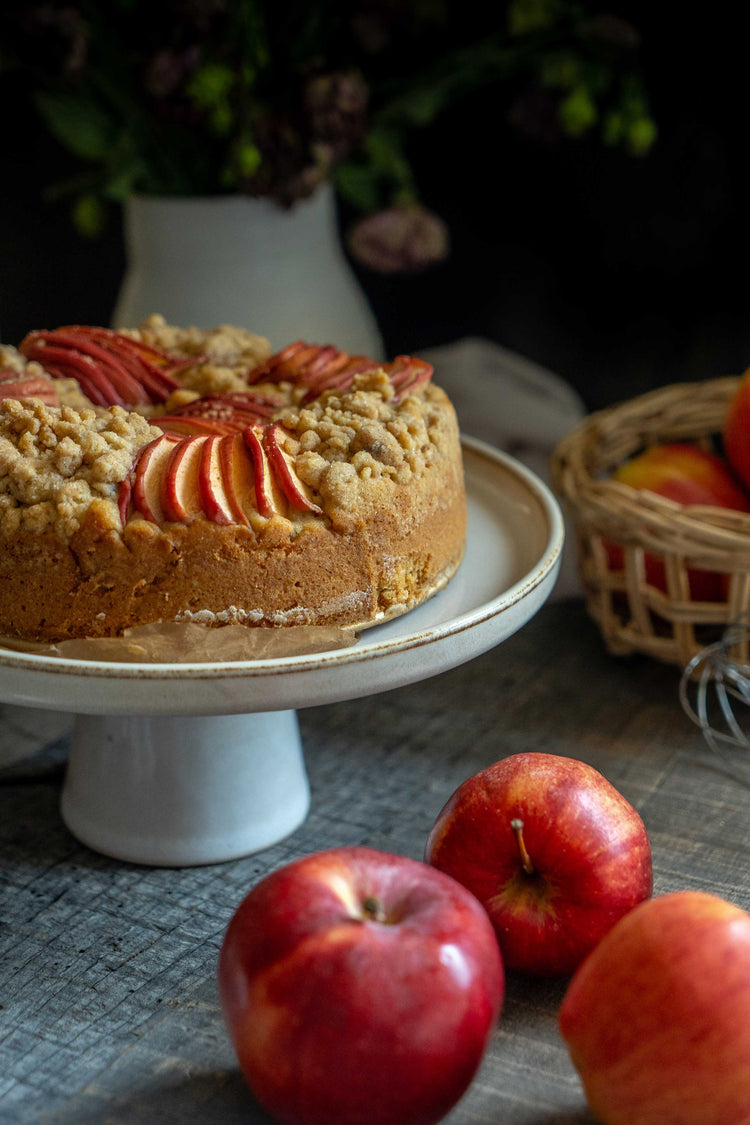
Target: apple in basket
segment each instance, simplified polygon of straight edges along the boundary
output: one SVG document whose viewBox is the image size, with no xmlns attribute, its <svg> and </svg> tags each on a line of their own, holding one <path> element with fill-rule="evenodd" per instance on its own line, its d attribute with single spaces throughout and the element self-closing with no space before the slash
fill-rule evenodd
<svg viewBox="0 0 750 1125">
<path fill-rule="evenodd" d="M 579 969 L 568 986 L 559 1014 L 559 1027 L 581 1079 L 590 1109 L 602 1125 L 736 1125 L 750 1121 L 750 914 L 712 894 L 687 890 L 656 897 L 634 909 L 613 928 Z"/>
<path fill-rule="evenodd" d="M 276 870 L 254 887 L 238 907 L 226 931 L 219 959 L 219 986 L 224 1017 L 246 1080 L 258 1100 L 275 1119 L 288 1125 L 432 1125 L 443 1117 L 467 1089 L 481 1060 L 503 1003 L 504 973 L 494 931 L 481 905 L 463 886 L 423 863 L 360 846 L 316 853 Z"/>
<path fill-rule="evenodd" d="M 722 432 L 725 452 L 734 471 L 746 487 L 750 488 L 750 367 L 744 374 L 729 404 Z"/>
<path fill-rule="evenodd" d="M 726 460 L 690 443 L 668 443 L 654 446 L 624 463 L 613 473 L 613 479 L 636 489 L 646 489 L 684 505 L 706 505 L 750 512 L 750 498 L 735 478 Z M 713 572 L 689 567 L 688 576 L 691 598 L 695 601 L 724 601 L 726 594 L 726 576 Z M 646 582 L 666 593 L 667 585 L 664 562 L 646 551 L 644 561 Z M 620 570 L 624 565 L 623 547 L 609 541 L 605 541 L 609 569 Z"/>
<path fill-rule="evenodd" d="M 522 753 L 501 760 L 466 780 L 454 793 L 436 819 L 426 844 L 425 859 L 463 884 L 483 903 L 495 928 L 506 968 L 542 976 L 570 975 L 588 953 L 624 914 L 652 893 L 651 849 L 640 815 L 603 775 L 585 762 L 546 753 Z"/>
</svg>

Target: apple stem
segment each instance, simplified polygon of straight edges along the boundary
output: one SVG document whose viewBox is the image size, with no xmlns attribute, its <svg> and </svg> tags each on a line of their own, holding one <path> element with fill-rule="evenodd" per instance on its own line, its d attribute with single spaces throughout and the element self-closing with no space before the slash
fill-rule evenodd
<svg viewBox="0 0 750 1125">
<path fill-rule="evenodd" d="M 523 834 L 523 820 L 516 818 L 511 821 L 511 827 L 515 835 L 521 859 L 524 872 L 530 875 L 534 873 L 535 869 L 525 845 Z"/>
<path fill-rule="evenodd" d="M 362 902 L 362 911 L 367 919 L 381 922 L 385 920 L 385 915 L 379 900 L 373 896 L 367 896 Z"/>
</svg>

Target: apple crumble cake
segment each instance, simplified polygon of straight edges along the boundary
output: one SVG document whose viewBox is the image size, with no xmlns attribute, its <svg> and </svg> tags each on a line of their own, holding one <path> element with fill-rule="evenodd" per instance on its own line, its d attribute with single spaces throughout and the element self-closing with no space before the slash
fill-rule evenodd
<svg viewBox="0 0 750 1125">
<path fill-rule="evenodd" d="M 208 332 L 174 327 L 155 315 L 138 328 L 121 331 L 77 325 L 29 334 L 17 348 L 0 348 L 0 635 L 46 641 L 119 635 L 128 627 L 156 621 L 191 621 L 272 626 L 314 624 L 361 628 L 409 610 L 443 587 L 455 573 L 464 552 L 466 515 L 459 435 L 454 411 L 445 393 L 432 383 L 430 365 L 405 355 L 385 365 L 326 346 L 296 342 L 272 355 L 265 339 L 227 325 Z"/>
</svg>

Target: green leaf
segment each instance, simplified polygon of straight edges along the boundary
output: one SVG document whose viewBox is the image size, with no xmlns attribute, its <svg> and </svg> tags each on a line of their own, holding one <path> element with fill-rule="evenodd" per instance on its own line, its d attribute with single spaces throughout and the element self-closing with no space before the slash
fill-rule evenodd
<svg viewBox="0 0 750 1125">
<path fill-rule="evenodd" d="M 208 62 L 204 64 L 193 73 L 186 87 L 186 93 L 196 106 L 205 109 L 221 106 L 229 96 L 235 82 L 235 76 L 231 68 L 219 63 Z"/>
<path fill-rule="evenodd" d="M 219 137 L 226 137 L 231 134 L 234 121 L 234 117 L 231 106 L 227 103 L 215 106 L 209 117 L 209 120 L 212 131 Z"/>
<path fill-rule="evenodd" d="M 539 77 L 543 86 L 562 89 L 570 89 L 581 80 L 582 61 L 569 51 L 557 51 L 542 58 L 539 68 Z"/>
<path fill-rule="evenodd" d="M 123 202 L 135 192 L 147 173 L 144 163 L 138 158 L 133 158 L 131 162 L 122 164 L 115 169 L 111 170 L 104 186 L 104 194 L 108 199 L 118 202 Z"/>
<path fill-rule="evenodd" d="M 525 67 L 528 61 L 526 49 L 514 51 L 501 43 L 493 40 L 450 53 L 421 72 L 413 74 L 407 79 L 398 79 L 378 84 L 373 90 L 374 101 L 380 104 L 373 109 L 372 120 L 382 125 L 411 127 L 427 124 L 450 105 L 478 88 L 505 80 Z"/>
<path fill-rule="evenodd" d="M 642 156 L 649 152 L 657 140 L 658 132 L 656 124 L 651 118 L 643 117 L 630 124 L 627 131 L 627 148 L 634 156 Z"/>
<path fill-rule="evenodd" d="M 556 0 L 511 0 L 507 11 L 508 30 L 512 36 L 523 36 L 548 27 L 559 17 L 561 6 Z"/>
<path fill-rule="evenodd" d="M 445 97 L 443 91 L 438 86 L 433 86 L 414 91 L 409 97 L 405 97 L 401 103 L 402 120 L 405 124 L 417 127 L 422 127 L 430 124 L 443 109 L 445 105 Z"/>
<path fill-rule="evenodd" d="M 106 207 L 98 196 L 91 194 L 87 194 L 78 197 L 72 208 L 72 220 L 77 231 L 86 238 L 92 239 L 98 237 L 103 231 L 106 225 L 107 217 Z"/>
<path fill-rule="evenodd" d="M 380 194 L 378 188 L 378 178 L 373 173 L 371 169 L 365 166 L 345 163 L 338 166 L 334 173 L 335 184 L 340 194 L 352 207 L 364 212 L 371 212 L 377 210 L 380 205 Z"/>
<path fill-rule="evenodd" d="M 602 138 L 605 145 L 612 147 L 618 145 L 622 141 L 625 130 L 625 122 L 622 113 L 617 111 L 611 111 L 605 117 L 602 126 Z"/>
<path fill-rule="evenodd" d="M 235 147 L 231 153 L 229 162 L 223 166 L 220 175 L 220 180 L 223 186 L 230 189 L 236 186 L 240 181 L 248 181 L 254 177 L 262 165 L 262 155 L 259 149 L 250 138 L 246 137 Z"/>
<path fill-rule="evenodd" d="M 262 163 L 262 155 L 258 147 L 250 141 L 246 141 L 238 146 L 236 153 L 236 163 L 238 171 L 241 177 L 245 178 L 249 178 L 255 175 L 259 169 Z"/>
<path fill-rule="evenodd" d="M 40 92 L 35 95 L 35 103 L 40 114 L 55 137 L 65 148 L 84 160 L 105 160 L 111 145 L 115 130 L 114 122 L 100 104 L 89 100 L 85 95 L 57 94 Z"/>
<path fill-rule="evenodd" d="M 562 127 L 567 134 L 574 137 L 582 136 L 586 132 L 596 123 L 598 116 L 597 108 L 588 90 L 581 86 L 574 89 L 561 103 L 559 107 L 559 115 Z"/>
<path fill-rule="evenodd" d="M 365 142 L 365 149 L 369 163 L 374 171 L 379 175 L 400 182 L 409 182 L 411 178 L 411 169 L 404 155 L 402 143 L 398 135 L 389 130 L 381 129 L 373 129 L 368 135 Z"/>
</svg>

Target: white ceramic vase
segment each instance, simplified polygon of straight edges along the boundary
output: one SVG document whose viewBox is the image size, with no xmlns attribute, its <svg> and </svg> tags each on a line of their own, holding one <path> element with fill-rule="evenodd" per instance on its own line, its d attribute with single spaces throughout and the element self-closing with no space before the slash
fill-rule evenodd
<svg viewBox="0 0 750 1125">
<path fill-rule="evenodd" d="M 161 313 L 170 323 L 208 328 L 224 323 L 236 324 L 268 338 L 274 351 L 299 338 L 311 343 L 334 344 L 350 352 L 383 359 L 381 338 L 369 304 L 341 248 L 332 187 L 326 183 L 311 197 L 286 210 L 267 200 L 236 196 L 186 198 L 132 197 L 125 205 L 126 270 L 111 321 L 114 327 L 134 326 L 151 313 Z"/>
</svg>

